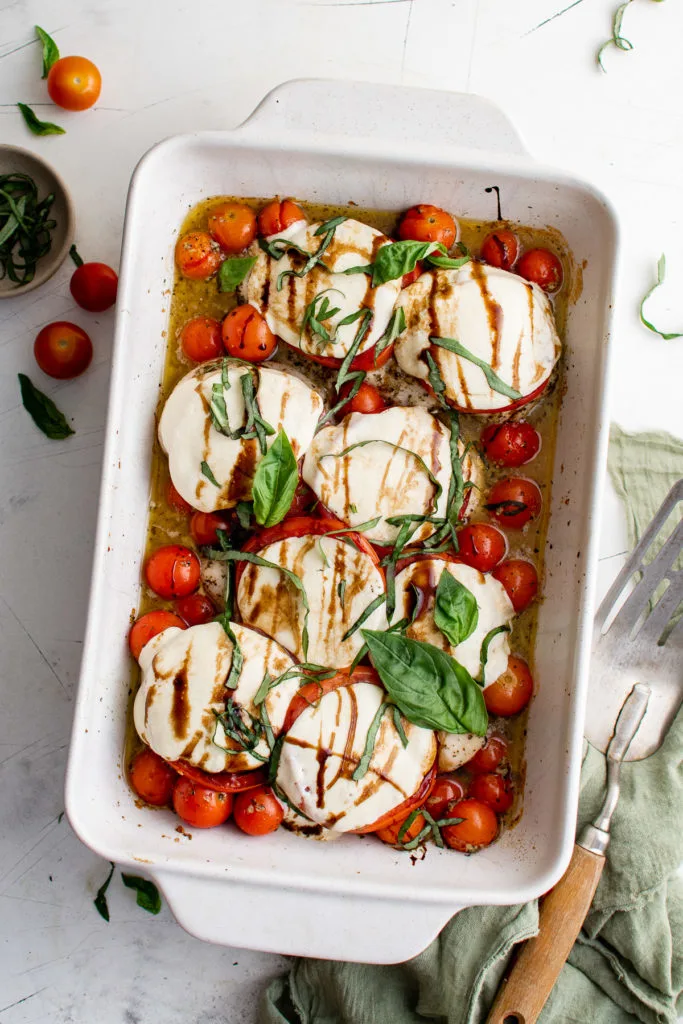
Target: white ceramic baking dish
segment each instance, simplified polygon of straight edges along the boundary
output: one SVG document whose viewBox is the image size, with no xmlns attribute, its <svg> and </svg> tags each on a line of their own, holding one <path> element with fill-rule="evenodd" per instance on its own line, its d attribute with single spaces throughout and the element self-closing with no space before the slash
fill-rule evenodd
<svg viewBox="0 0 683 1024">
<path fill-rule="evenodd" d="M 542 894 L 562 875 L 573 845 L 583 725 L 597 510 L 607 431 L 604 396 L 616 239 L 615 219 L 606 200 L 585 184 L 532 162 L 502 114 L 477 97 L 337 82 L 290 82 L 271 93 L 247 122 L 235 130 L 170 138 L 147 153 L 135 172 L 128 198 L 105 455 L 90 607 L 67 778 L 66 813 L 80 838 L 105 858 L 145 871 L 158 883 L 180 923 L 190 932 L 212 942 L 304 955 L 386 963 L 404 960 L 424 949 L 454 912 L 467 905 L 516 903 Z M 570 310 L 566 342 L 566 394 L 560 419 L 546 566 L 535 659 L 538 690 L 530 710 L 527 745 L 528 770 L 522 822 L 489 849 L 468 858 L 432 848 L 421 862 L 367 838 L 346 837 L 334 843 L 306 841 L 282 830 L 258 841 L 231 829 L 195 830 L 191 839 L 176 832 L 177 819 L 168 812 L 136 807 L 122 765 L 131 669 L 125 638 L 136 605 L 147 521 L 154 414 L 165 353 L 175 236 L 188 209 L 210 195 L 293 195 L 340 205 L 352 200 L 365 207 L 401 210 L 418 201 L 432 202 L 471 218 L 494 218 L 494 197 L 483 189 L 500 185 L 505 217 L 528 224 L 557 227 L 583 266 L 583 291 Z"/>
</svg>

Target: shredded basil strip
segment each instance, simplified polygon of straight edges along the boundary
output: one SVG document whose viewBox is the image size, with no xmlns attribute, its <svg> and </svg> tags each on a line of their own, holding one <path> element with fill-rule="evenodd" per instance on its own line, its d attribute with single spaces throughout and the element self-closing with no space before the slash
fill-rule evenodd
<svg viewBox="0 0 683 1024">
<path fill-rule="evenodd" d="M 602 71 L 606 73 L 606 69 L 603 63 L 602 56 L 605 50 L 613 45 L 617 48 L 623 51 L 630 51 L 634 48 L 632 43 L 621 34 L 621 30 L 624 14 L 629 5 L 632 0 L 625 0 L 627 1 L 618 6 L 613 16 L 612 35 L 599 49 L 597 55 L 597 62 Z"/>
<path fill-rule="evenodd" d="M 241 753 L 247 753 L 264 764 L 269 758 L 260 754 L 256 749 L 263 738 L 265 734 L 263 723 L 246 709 L 237 704 L 231 696 L 226 700 L 223 713 L 212 710 L 217 723 L 212 739 L 213 743 L 227 754 L 234 756 Z M 219 722 L 225 735 L 237 745 L 237 749 L 222 747 L 215 738 Z"/>
<path fill-rule="evenodd" d="M 342 637 L 342 643 L 347 640 L 359 629 L 360 629 L 367 620 L 374 612 L 378 608 L 387 601 L 387 594 L 381 594 L 371 601 L 358 618 L 346 632 Z"/>
<path fill-rule="evenodd" d="M 358 782 L 366 775 L 374 752 L 375 742 L 380 726 L 382 718 L 386 710 L 391 706 L 388 702 L 382 701 L 377 710 L 368 729 L 364 750 L 356 768 L 352 775 L 352 780 Z"/>
<path fill-rule="evenodd" d="M 392 314 L 386 329 L 374 346 L 374 360 L 376 365 L 378 358 L 385 349 L 394 342 L 406 330 L 406 324 L 405 313 L 403 307 L 398 307 Z"/>
<path fill-rule="evenodd" d="M 397 835 L 397 843 L 402 844 L 410 828 L 417 818 L 421 813 L 421 808 L 418 807 L 413 810 L 401 825 Z"/>
<path fill-rule="evenodd" d="M 485 670 L 488 660 L 489 648 L 491 643 L 495 636 L 506 632 L 511 633 L 511 626 L 504 624 L 493 628 L 486 634 L 482 641 L 480 655 L 480 663 L 481 665 L 479 677 L 475 680 L 483 687 L 485 682 Z"/>
<path fill-rule="evenodd" d="M 110 861 L 110 870 L 108 875 L 104 882 L 100 887 L 97 892 L 94 902 L 95 907 L 100 915 L 105 921 L 109 922 L 110 916 L 106 896 L 106 894 L 114 873 L 115 867 L 114 863 Z"/>
<path fill-rule="evenodd" d="M 304 679 L 306 683 L 332 678 L 336 673 L 336 669 L 329 669 L 310 663 L 303 662 L 292 666 L 273 680 L 266 671 L 252 702 L 257 706 L 263 702 L 271 689 L 290 679 L 297 678 Z"/>
<path fill-rule="evenodd" d="M 448 408 L 448 404 L 445 399 L 444 395 L 446 390 L 446 386 L 439 369 L 430 351 L 428 349 L 424 352 L 428 368 L 428 381 L 439 404 L 444 408 Z"/>
<path fill-rule="evenodd" d="M 261 454 L 265 456 L 267 449 L 266 436 L 272 436 L 275 432 L 274 428 L 262 417 L 256 397 L 259 383 L 258 371 L 254 369 L 240 376 L 240 383 L 247 415 L 247 421 L 242 434 L 243 440 L 258 438 Z"/>
<path fill-rule="evenodd" d="M 220 485 L 216 479 L 210 467 L 206 461 L 201 461 L 201 472 L 204 477 L 210 481 L 215 487 L 220 489 Z"/>
<path fill-rule="evenodd" d="M 137 905 L 151 914 L 156 915 L 160 912 L 162 905 L 161 897 L 155 884 L 147 879 L 122 872 L 121 875 L 124 885 L 132 890 L 136 891 L 136 901 Z"/>
<path fill-rule="evenodd" d="M 283 257 L 288 250 L 292 250 L 307 258 L 311 257 L 313 254 L 299 246 L 295 243 L 284 238 L 277 238 L 271 241 L 265 239 L 260 237 L 258 240 L 259 247 L 271 258 L 277 262 Z"/>
<path fill-rule="evenodd" d="M 363 307 L 355 317 L 361 321 L 355 337 L 339 369 L 335 383 L 335 388 L 338 394 L 345 383 L 352 382 L 352 386 L 348 395 L 336 403 L 318 422 L 317 429 L 319 430 L 327 422 L 357 394 L 366 376 L 365 371 L 351 371 L 350 366 L 357 354 L 359 348 L 370 329 L 374 314 L 372 310 Z"/>
<path fill-rule="evenodd" d="M 281 291 L 285 279 L 291 276 L 301 278 L 307 275 L 316 265 L 322 261 L 322 257 L 331 244 L 338 226 L 347 219 L 344 215 L 325 222 L 318 227 L 314 233 L 315 236 L 324 236 L 319 247 L 316 252 L 310 255 L 301 269 L 296 271 L 292 270 L 286 270 L 279 274 L 276 285 L 277 292 Z"/>
<path fill-rule="evenodd" d="M 313 339 L 318 338 L 322 344 L 329 344 L 332 340 L 332 336 L 323 321 L 330 319 L 341 311 L 340 307 L 332 307 L 327 295 L 331 292 L 336 292 L 344 297 L 344 293 L 334 288 L 327 288 L 315 295 L 313 299 L 307 304 L 302 320 L 299 336 L 301 340 L 308 329 Z"/>
<path fill-rule="evenodd" d="M 19 102 L 17 105 L 29 130 L 35 135 L 40 136 L 56 135 L 65 134 L 66 130 L 62 127 L 52 122 L 44 122 L 40 120 L 29 105 Z"/>
<path fill-rule="evenodd" d="M 469 361 L 481 369 L 489 385 L 492 390 L 513 400 L 521 399 L 522 395 L 503 381 L 495 372 L 490 365 L 473 354 L 456 339 L 436 337 L 432 336 L 429 340 L 433 344 Z"/>
<path fill-rule="evenodd" d="M 322 545 L 322 537 L 318 537 L 317 542 L 317 546 L 321 559 L 321 560 L 326 568 L 329 568 L 330 566 L 329 560 L 326 554 Z"/>
<path fill-rule="evenodd" d="M 36 25 L 35 27 L 36 35 L 42 46 L 42 79 L 46 79 L 50 70 L 54 63 L 60 59 L 60 55 L 58 47 L 53 38 L 41 27 Z"/>
<path fill-rule="evenodd" d="M 356 442 L 339 452 L 326 453 L 318 459 L 318 464 L 326 458 L 343 458 L 355 449 L 364 447 L 370 444 L 385 444 L 397 451 L 401 451 L 414 457 L 436 491 L 432 499 L 435 512 L 443 490 L 442 486 L 420 455 L 412 450 L 379 438 Z M 349 529 L 358 531 L 367 524 L 361 524 L 361 527 L 349 527 Z M 373 526 L 378 523 L 381 517 L 369 521 Z"/>
<path fill-rule="evenodd" d="M 403 849 L 406 851 L 411 851 L 415 849 L 425 841 L 430 836 L 432 829 L 430 825 L 425 825 L 419 834 L 412 840 L 403 843 Z M 419 813 L 423 813 L 423 809 L 419 809 Z"/>
<path fill-rule="evenodd" d="M 234 292 L 246 277 L 252 269 L 257 260 L 257 256 L 244 256 L 242 257 L 230 257 L 226 259 L 221 263 L 218 274 L 218 288 L 219 292 L 228 293 Z"/>
<path fill-rule="evenodd" d="M 644 316 L 644 307 L 647 301 L 658 288 L 664 284 L 666 272 L 666 264 L 665 255 L 661 254 L 657 264 L 657 281 L 653 287 L 648 291 L 640 303 L 639 312 L 640 319 L 644 326 L 652 332 L 657 334 L 665 340 L 671 340 L 683 337 L 683 333 L 671 332 L 664 332 L 660 330 Z"/>
<path fill-rule="evenodd" d="M 290 570 L 255 554 L 227 549 L 208 549 L 207 557 L 220 561 L 233 562 L 246 562 L 262 567 L 273 569 L 284 574 L 300 593 L 305 612 L 301 639 L 303 652 L 307 658 L 308 648 L 308 619 L 310 608 L 303 583 L 299 576 Z"/>
<path fill-rule="evenodd" d="M 252 524 L 253 504 L 243 500 L 238 502 L 235 507 L 235 511 L 239 524 L 243 529 L 247 530 L 251 529 Z"/>
<path fill-rule="evenodd" d="M 344 610 L 345 604 L 345 594 L 347 583 L 345 579 L 341 579 L 337 586 L 337 593 L 340 603 L 342 610 Z"/>
<path fill-rule="evenodd" d="M 50 218 L 50 212 L 56 196 L 52 192 L 39 201 L 37 185 L 30 176 L 18 173 L 0 174 L 0 279 L 7 277 L 19 287 L 33 280 L 38 261 L 50 251 L 52 244 L 52 231 L 56 226 L 56 221 Z"/>
</svg>

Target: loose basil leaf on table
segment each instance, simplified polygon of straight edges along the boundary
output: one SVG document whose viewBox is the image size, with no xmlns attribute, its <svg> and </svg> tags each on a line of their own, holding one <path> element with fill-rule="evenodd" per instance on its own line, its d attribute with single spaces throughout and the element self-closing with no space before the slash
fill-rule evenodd
<svg viewBox="0 0 683 1024">
<path fill-rule="evenodd" d="M 274 526 L 284 518 L 291 505 L 298 482 L 298 474 L 297 461 L 290 442 L 284 430 L 280 430 L 275 440 L 257 466 L 252 487 L 254 514 L 258 524 L 265 527 Z"/>
<path fill-rule="evenodd" d="M 36 36 L 42 45 L 42 79 L 46 79 L 50 70 L 54 63 L 60 59 L 60 55 L 58 47 L 53 38 L 39 26 L 35 25 Z"/>
<path fill-rule="evenodd" d="M 60 126 L 53 123 L 40 121 L 35 113 L 27 104 L 21 103 L 16 103 L 21 113 L 27 126 L 34 135 L 42 136 L 61 134 L 66 134 L 65 129 Z"/>
<path fill-rule="evenodd" d="M 644 310 L 645 305 L 648 300 L 657 289 L 664 284 L 666 273 L 666 262 L 665 255 L 661 254 L 657 264 L 657 282 L 646 294 L 643 298 L 640 304 L 639 311 L 640 320 L 645 327 L 652 332 L 657 334 L 665 340 L 673 340 L 683 337 L 683 333 L 675 332 L 663 332 L 645 317 Z"/>
<path fill-rule="evenodd" d="M 436 592 L 434 611 L 434 622 L 452 646 L 457 646 L 469 637 L 474 631 L 478 623 L 479 615 L 478 605 L 473 593 L 451 574 L 448 569 L 444 569 L 441 574 Z"/>
<path fill-rule="evenodd" d="M 35 387 L 29 377 L 19 372 L 18 377 L 21 391 L 22 403 L 38 428 L 50 439 L 63 440 L 75 433 L 68 423 L 65 417 L 50 398 Z"/>
<path fill-rule="evenodd" d="M 95 898 L 93 901 L 95 907 L 100 915 L 105 921 L 109 922 L 110 918 L 106 894 L 114 873 L 115 867 L 114 863 L 110 861 L 110 870 L 105 880 L 98 890 Z"/>
<path fill-rule="evenodd" d="M 257 260 L 256 256 L 248 257 L 233 257 L 225 259 L 220 266 L 218 274 L 218 290 L 221 292 L 234 292 L 246 277 L 253 267 Z"/>
<path fill-rule="evenodd" d="M 121 876 L 125 886 L 136 891 L 137 896 L 136 901 L 138 906 L 155 915 L 160 912 L 162 904 L 161 897 L 157 888 L 152 882 L 139 876 L 130 875 L 122 872 Z"/>
<path fill-rule="evenodd" d="M 368 647 L 372 662 L 390 696 L 407 720 L 418 726 L 455 733 L 472 733 L 481 737 L 486 733 L 488 717 L 481 689 L 464 667 L 444 652 L 430 644 L 408 638 L 398 633 L 360 630 Z"/>
</svg>

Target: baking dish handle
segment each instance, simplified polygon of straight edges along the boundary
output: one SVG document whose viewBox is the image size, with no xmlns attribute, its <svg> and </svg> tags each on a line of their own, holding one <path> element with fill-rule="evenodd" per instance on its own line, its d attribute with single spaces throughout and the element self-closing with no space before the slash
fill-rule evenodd
<svg viewBox="0 0 683 1024">
<path fill-rule="evenodd" d="M 453 914 L 462 908 L 443 905 L 405 903 L 343 894 L 323 893 L 218 881 L 153 869 L 152 874 L 180 925 L 197 938 L 219 944 L 290 955 L 310 955 L 313 949 L 320 959 L 349 959 L 349 950 L 353 950 L 353 960 L 360 962 L 393 963 L 404 961 L 420 953 L 437 935 Z"/>
<path fill-rule="evenodd" d="M 409 143 L 412 151 L 420 143 L 433 146 L 436 137 L 444 144 L 463 149 L 499 153 L 524 157 L 528 154 L 511 122 L 494 104 L 477 95 L 361 82 L 319 79 L 299 80 L 285 82 L 268 93 L 246 121 L 234 130 L 241 135 L 268 138 L 281 133 L 305 135 L 310 144 L 311 135 L 352 139 L 372 139 L 376 146 L 378 140 Z"/>
</svg>

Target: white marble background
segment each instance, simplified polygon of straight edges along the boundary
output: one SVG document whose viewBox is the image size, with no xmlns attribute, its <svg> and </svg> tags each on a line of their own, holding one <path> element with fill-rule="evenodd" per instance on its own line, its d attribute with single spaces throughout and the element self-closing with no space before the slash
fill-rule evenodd
<svg viewBox="0 0 683 1024">
<path fill-rule="evenodd" d="M 683 329 L 683 213 L 683 60 L 683 5 L 674 1 L 632 0 L 623 30 L 634 43 L 634 52 L 606 54 L 607 75 L 594 66 L 595 49 L 609 35 L 615 0 L 577 0 L 566 8 L 563 0 L 221 0 L 0 0 L 0 140 L 33 149 L 49 159 L 74 190 L 78 211 L 77 241 L 82 255 L 117 265 L 127 184 L 133 167 L 146 148 L 173 132 L 230 127 L 244 118 L 269 88 L 292 77 L 338 77 L 476 92 L 495 100 L 513 120 L 535 157 L 592 179 L 610 194 L 622 218 L 623 258 L 616 322 L 612 417 L 628 429 L 661 428 L 683 435 L 683 342 L 665 342 L 638 326 L 637 301 L 653 280 L 658 255 L 667 252 L 670 282 L 649 309 L 670 330 Z M 43 289 L 0 305 L 0 1024 L 194 1024 L 257 1022 L 256 995 L 265 979 L 284 969 L 283 958 L 204 945 L 183 933 L 165 908 L 156 919 L 139 910 L 118 879 L 109 890 L 110 925 L 98 918 L 91 901 L 108 867 L 79 843 L 60 816 L 67 744 L 83 636 L 105 417 L 113 315 L 87 314 L 73 306 L 67 286 L 71 269 L 67 264 Z M 54 34 L 63 54 L 78 53 L 94 59 L 104 75 L 101 101 L 93 111 L 72 115 L 50 106 L 40 78 L 38 47 L 31 42 L 35 22 Z M 81 379 L 56 384 L 34 368 L 31 345 L 39 327 L 58 317 L 83 323 L 96 344 L 93 366 Z M 46 441 L 20 407 L 16 372 L 27 371 L 77 422 L 78 434 L 65 444 Z M 601 572 L 604 582 L 615 573 L 624 544 L 623 523 L 614 497 L 608 494 L 604 508 Z M 67 136 L 37 139 L 27 133 L 14 104 L 30 102 L 40 116 L 65 124 Z"/>
</svg>

